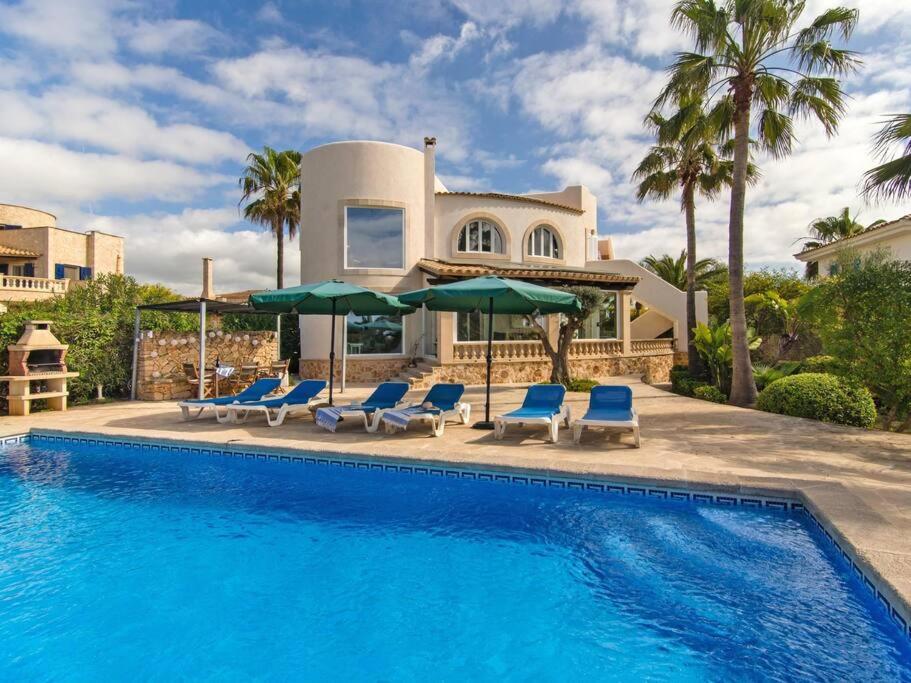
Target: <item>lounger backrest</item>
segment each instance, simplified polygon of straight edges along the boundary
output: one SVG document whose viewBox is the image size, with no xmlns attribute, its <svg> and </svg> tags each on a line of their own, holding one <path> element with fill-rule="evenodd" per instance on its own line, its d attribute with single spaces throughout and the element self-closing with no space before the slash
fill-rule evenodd
<svg viewBox="0 0 911 683">
<path fill-rule="evenodd" d="M 409 389 L 410 385 L 405 382 L 385 382 L 380 384 L 362 404 L 363 405 L 378 408 L 389 408 L 393 407 L 402 399 Z"/>
<path fill-rule="evenodd" d="M 257 400 L 270 393 L 276 390 L 280 384 L 281 380 L 277 378 L 263 378 L 256 381 L 248 387 L 236 395 L 235 398 L 240 401 L 244 401 Z"/>
<path fill-rule="evenodd" d="M 560 384 L 543 384 L 530 386 L 523 402 L 523 407 L 528 408 L 554 408 L 562 405 L 565 394 L 565 387 Z"/>
<path fill-rule="evenodd" d="M 464 384 L 448 384 L 440 383 L 433 386 L 428 392 L 421 403 L 431 403 L 437 408 L 443 411 L 452 410 L 464 393 Z"/>
<path fill-rule="evenodd" d="M 590 408 L 597 409 L 629 410 L 632 406 L 632 391 L 629 386 L 621 385 L 599 385 L 592 388 L 590 399 Z"/>
<path fill-rule="evenodd" d="M 297 385 L 289 392 L 281 398 L 288 402 L 307 402 L 318 394 L 326 387 L 327 383 L 325 380 L 317 380 L 309 379 L 301 382 Z"/>
</svg>

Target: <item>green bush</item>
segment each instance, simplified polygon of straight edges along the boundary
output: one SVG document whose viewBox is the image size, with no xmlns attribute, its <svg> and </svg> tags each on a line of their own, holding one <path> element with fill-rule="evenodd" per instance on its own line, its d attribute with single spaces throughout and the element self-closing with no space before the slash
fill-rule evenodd
<svg viewBox="0 0 911 683">
<path fill-rule="evenodd" d="M 802 366 L 800 362 L 794 361 L 782 361 L 773 366 L 757 365 L 753 368 L 754 379 L 758 390 L 761 391 L 773 382 L 784 377 L 795 374 L 800 371 Z"/>
<path fill-rule="evenodd" d="M 819 355 L 806 358 L 801 362 L 800 373 L 813 373 L 840 374 L 837 361 L 833 356 L 827 355 Z"/>
<path fill-rule="evenodd" d="M 716 387 L 709 385 L 695 387 L 691 395 L 695 398 L 712 402 L 723 404 L 727 402 L 727 397 L 719 390 Z"/>
<path fill-rule="evenodd" d="M 818 373 L 805 373 L 777 379 L 759 394 L 757 407 L 764 411 L 859 427 L 869 428 L 874 425 L 877 415 L 873 399 L 869 391 L 861 385 L 833 375 Z"/>
<path fill-rule="evenodd" d="M 566 386 L 567 390 L 575 392 L 590 393 L 593 387 L 597 386 L 599 384 L 597 381 L 589 379 L 572 379 Z"/>
<path fill-rule="evenodd" d="M 708 386 L 708 382 L 699 377 L 695 377 L 689 374 L 688 369 L 684 366 L 674 366 L 670 372 L 671 386 L 673 392 L 685 396 L 692 396 L 694 391 L 699 387 Z"/>
</svg>

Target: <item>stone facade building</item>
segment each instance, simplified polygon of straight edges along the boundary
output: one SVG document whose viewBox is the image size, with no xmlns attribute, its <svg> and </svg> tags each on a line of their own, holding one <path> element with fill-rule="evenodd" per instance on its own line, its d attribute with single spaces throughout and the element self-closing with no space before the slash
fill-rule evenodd
<svg viewBox="0 0 911 683">
<path fill-rule="evenodd" d="M 8 204 L 0 204 L 0 301 L 29 301 L 52 297 L 66 292 L 68 288 L 103 273 L 124 273 L 123 238 L 97 231 L 79 232 L 58 227 L 56 217 L 52 214 L 36 209 Z"/>
</svg>

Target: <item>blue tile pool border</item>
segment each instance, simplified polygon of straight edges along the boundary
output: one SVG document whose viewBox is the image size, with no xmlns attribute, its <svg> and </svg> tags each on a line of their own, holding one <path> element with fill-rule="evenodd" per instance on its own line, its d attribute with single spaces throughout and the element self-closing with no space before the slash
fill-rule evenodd
<svg viewBox="0 0 911 683">
<path fill-rule="evenodd" d="M 392 462 L 378 457 L 323 453 L 309 455 L 295 451 L 261 451 L 231 448 L 193 442 L 145 440 L 94 435 L 69 435 L 33 431 L 29 433 L 2 437 L 2 444 L 42 443 L 101 445 L 152 451 L 241 458 L 298 464 L 377 470 L 410 474 L 467 479 L 523 485 L 562 488 L 694 503 L 791 511 L 806 515 L 820 538 L 826 540 L 837 559 L 858 581 L 890 618 L 904 636 L 911 640 L 911 619 L 906 611 L 889 599 L 882 583 L 846 546 L 839 542 L 838 537 L 803 501 L 795 498 L 711 491 L 695 488 L 656 486 L 593 478 L 552 475 L 547 473 L 521 473 L 445 464 L 435 465 Z"/>
</svg>

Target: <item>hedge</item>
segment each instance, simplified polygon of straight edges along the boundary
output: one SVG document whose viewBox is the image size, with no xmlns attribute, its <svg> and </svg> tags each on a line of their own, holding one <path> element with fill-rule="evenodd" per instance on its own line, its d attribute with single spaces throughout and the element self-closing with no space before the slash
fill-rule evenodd
<svg viewBox="0 0 911 683">
<path fill-rule="evenodd" d="M 708 382 L 702 378 L 691 376 L 686 366 L 675 366 L 670 370 L 671 388 L 672 392 L 686 396 L 693 396 L 696 389 L 700 387 L 710 386 Z"/>
<path fill-rule="evenodd" d="M 763 411 L 858 427 L 869 428 L 874 425 L 877 415 L 876 408 L 871 394 L 864 386 L 836 376 L 822 373 L 806 373 L 790 376 L 774 381 L 758 395 L 757 407 Z"/>
<path fill-rule="evenodd" d="M 710 385 L 698 386 L 693 389 L 692 396 L 695 398 L 721 404 L 727 403 L 727 397 L 717 387 Z"/>
</svg>

